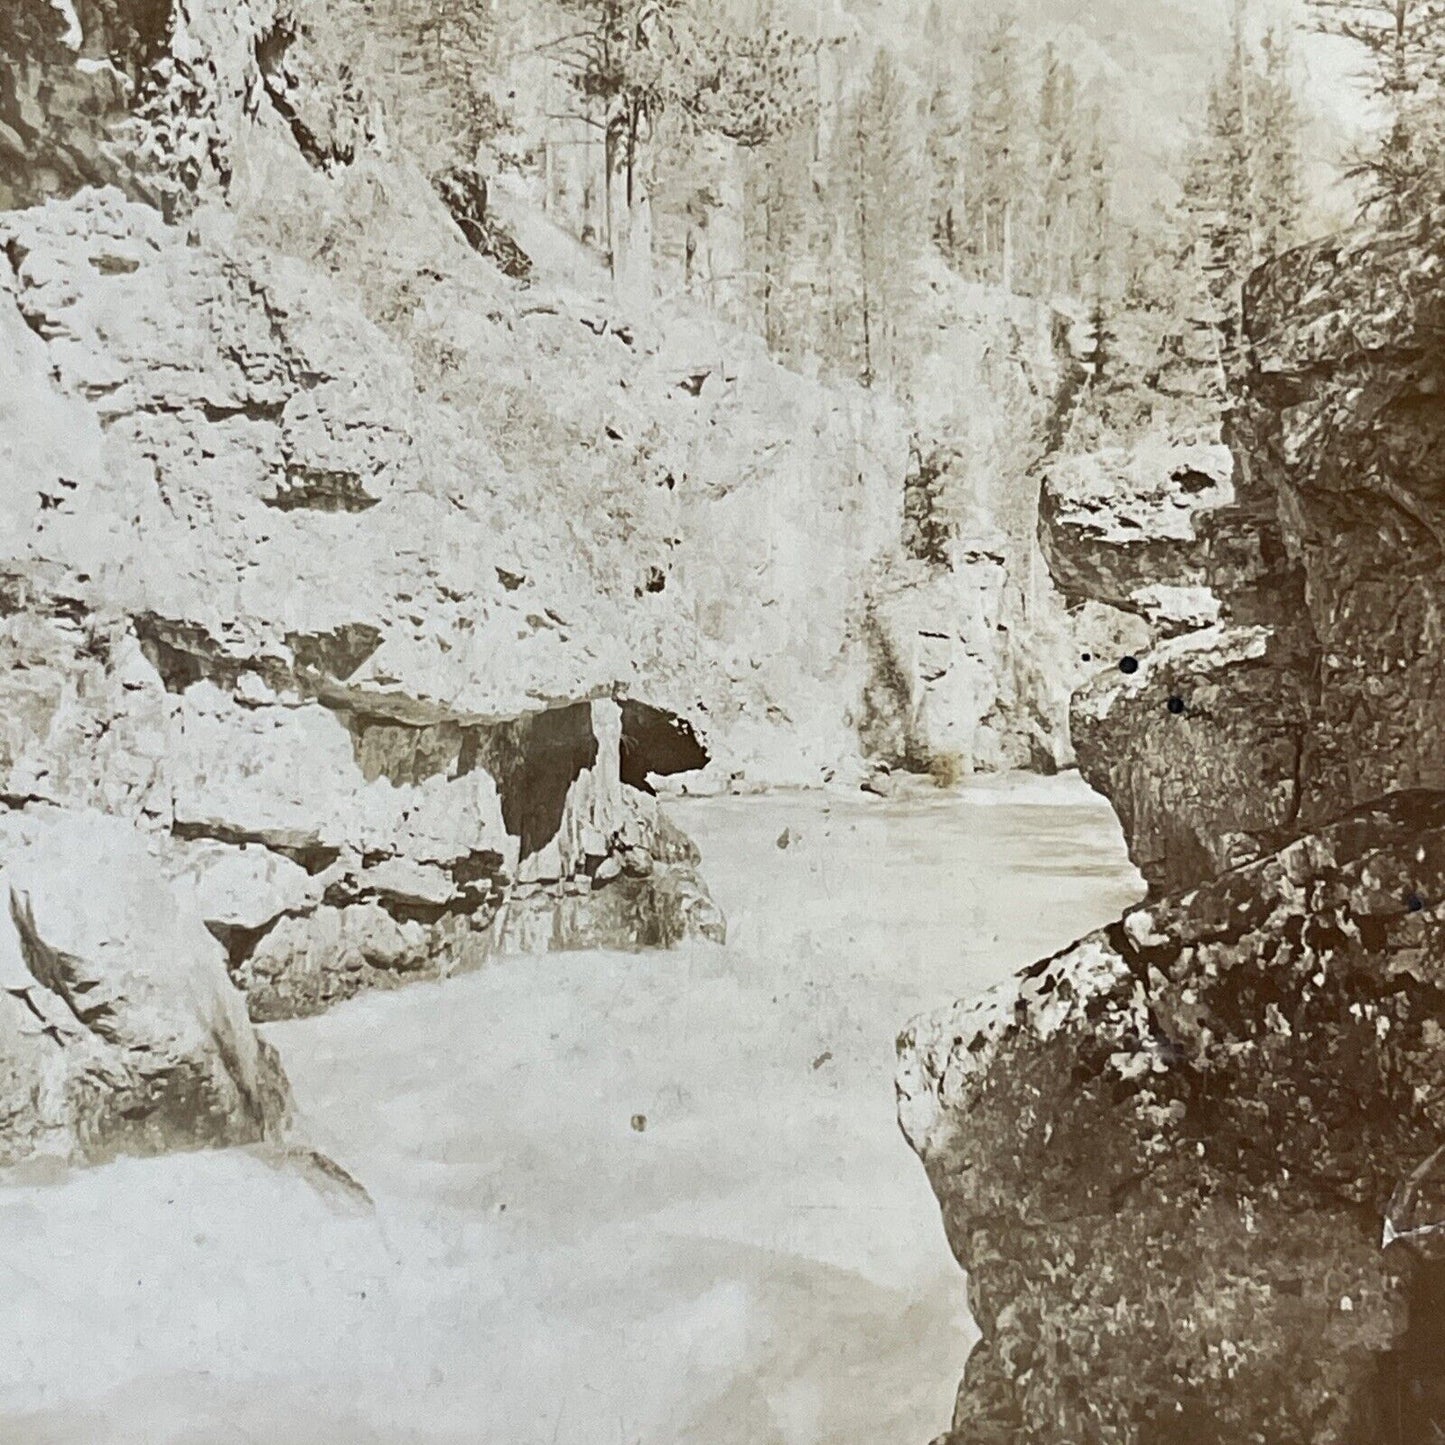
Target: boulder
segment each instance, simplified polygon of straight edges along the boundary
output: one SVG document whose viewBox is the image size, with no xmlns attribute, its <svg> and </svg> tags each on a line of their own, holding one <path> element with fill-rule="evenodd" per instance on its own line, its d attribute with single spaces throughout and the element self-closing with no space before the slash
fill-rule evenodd
<svg viewBox="0 0 1445 1445">
<path fill-rule="evenodd" d="M 0 1161 L 12 1162 L 34 1155 L 87 1163 L 120 1154 L 261 1141 L 279 1131 L 289 1108 L 289 1088 L 274 1052 L 251 1027 L 244 999 L 227 976 L 223 949 L 168 881 L 145 835 L 115 817 L 48 810 L 0 815 L 0 975 Z"/>
<path fill-rule="evenodd" d="M 1426 1418 L 1445 1424 L 1445 1358 L 1417 1348 L 1430 1323 L 1432 1281 L 1410 1263 L 1410 1238 L 1382 1249 L 1390 1200 L 1445 1139 L 1445 1053 L 1439 1006 L 1445 981 L 1445 794 L 1414 791 L 1367 806 L 1270 856 L 1139 908 L 979 1000 L 913 1023 L 900 1038 L 899 1117 L 938 1194 L 952 1247 L 969 1270 L 971 1304 L 983 1337 L 969 1363 L 949 1440 L 957 1445 L 1094 1440 L 1142 1445 L 1340 1445 L 1430 1438 Z M 1445 1216 L 1427 1203 L 1394 1228 L 1430 1245 Z"/>
</svg>

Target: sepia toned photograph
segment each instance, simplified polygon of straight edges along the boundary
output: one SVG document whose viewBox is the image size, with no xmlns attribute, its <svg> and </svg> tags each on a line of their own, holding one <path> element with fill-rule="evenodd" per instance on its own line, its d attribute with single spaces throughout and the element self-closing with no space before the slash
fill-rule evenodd
<svg viewBox="0 0 1445 1445">
<path fill-rule="evenodd" d="M 0 1445 L 1438 1445 L 1445 1440 L 1445 0 L 0 0 Z"/>
</svg>

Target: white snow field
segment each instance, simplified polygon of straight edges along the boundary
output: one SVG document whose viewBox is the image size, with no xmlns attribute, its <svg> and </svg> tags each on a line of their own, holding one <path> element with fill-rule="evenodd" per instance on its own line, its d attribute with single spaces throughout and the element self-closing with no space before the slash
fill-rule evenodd
<svg viewBox="0 0 1445 1445">
<path fill-rule="evenodd" d="M 51 1179 L 13 1176 L 0 1187 L 0 1440 L 17 1445 L 432 1445 L 921 1445 L 946 1426 L 971 1337 L 962 1275 L 949 1255 L 933 1195 L 893 1121 L 893 1039 L 909 1015 L 977 990 L 1115 915 L 1141 892 L 1108 807 L 1075 778 L 996 780 L 894 801 L 813 794 L 678 801 L 672 811 L 703 847 L 706 874 L 732 925 L 731 942 L 649 954 L 590 953 L 504 959 L 476 974 L 359 999 L 322 1017 L 268 1028 L 294 1083 L 304 1136 L 367 1186 L 374 1209 L 320 1169 L 245 1150 L 127 1161 Z"/>
</svg>

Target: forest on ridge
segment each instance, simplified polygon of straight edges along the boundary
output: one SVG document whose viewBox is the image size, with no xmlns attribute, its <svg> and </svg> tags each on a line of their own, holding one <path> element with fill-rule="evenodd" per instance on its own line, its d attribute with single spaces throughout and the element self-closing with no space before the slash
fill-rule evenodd
<svg viewBox="0 0 1445 1445">
<path fill-rule="evenodd" d="M 1294 17 L 1235 0 L 1195 95 L 1179 97 L 1187 123 L 1163 155 L 1140 148 L 1137 118 L 1126 113 L 1131 76 L 1079 70 L 1070 43 L 1005 7 L 986 14 L 932 0 L 908 28 L 860 13 L 714 0 L 558 0 L 542 8 L 511 0 L 371 0 L 362 69 L 390 83 L 390 108 L 407 140 L 436 165 L 509 169 L 531 177 L 547 208 L 604 256 L 624 285 L 690 293 L 760 334 L 786 364 L 906 393 L 942 287 L 955 278 L 1075 308 L 1091 327 L 1095 392 L 1127 391 L 1146 415 L 1213 388 L 1243 279 L 1255 266 L 1340 219 L 1338 200 L 1308 195 L 1304 151 L 1311 119 L 1300 52 L 1313 33 L 1328 33 L 1349 50 L 1373 133 L 1341 158 L 1362 204 L 1408 205 L 1438 164 L 1443 13 L 1439 0 L 1312 0 Z M 421 104 L 405 78 L 425 69 L 434 82 Z"/>
</svg>

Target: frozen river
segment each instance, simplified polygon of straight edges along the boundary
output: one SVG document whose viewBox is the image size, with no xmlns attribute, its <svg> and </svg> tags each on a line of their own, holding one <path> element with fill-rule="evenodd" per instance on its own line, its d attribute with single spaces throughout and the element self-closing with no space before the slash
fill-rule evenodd
<svg viewBox="0 0 1445 1445">
<path fill-rule="evenodd" d="M 895 1128 L 892 1087 L 894 1035 L 910 1015 L 975 991 L 1115 915 L 1140 892 L 1110 811 L 1075 778 L 996 780 L 901 801 L 804 795 L 681 801 L 671 811 L 703 847 L 706 875 L 731 924 L 731 942 L 642 955 L 592 953 L 503 960 L 475 975 L 360 999 L 323 1017 L 269 1028 L 293 1082 L 307 1137 L 366 1184 L 374 1211 L 328 1180 L 240 1151 L 122 1162 L 50 1183 L 0 1186 L 0 1440 L 21 1445 L 406 1445 L 923 1445 L 945 1426 L 971 1337 L 962 1284 L 922 1170 Z"/>
</svg>

